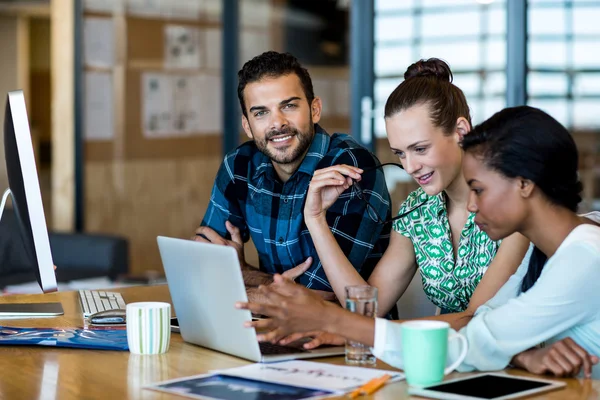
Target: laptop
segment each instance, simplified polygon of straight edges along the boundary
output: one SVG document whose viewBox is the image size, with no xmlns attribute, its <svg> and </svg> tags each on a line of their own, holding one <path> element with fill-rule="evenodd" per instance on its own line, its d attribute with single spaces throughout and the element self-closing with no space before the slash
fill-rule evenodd
<svg viewBox="0 0 600 400">
<path fill-rule="evenodd" d="M 230 247 L 158 236 L 157 240 L 171 297 L 180 327 L 180 332 L 184 341 L 256 362 L 271 362 L 294 359 L 336 356 L 344 354 L 344 346 L 331 346 L 308 350 L 302 348 L 302 342 L 292 346 L 281 346 L 258 342 L 255 329 L 243 327 L 244 322 L 252 319 L 251 311 L 235 309 L 234 304 L 239 301 L 247 301 L 246 291 L 236 250 Z"/>
</svg>

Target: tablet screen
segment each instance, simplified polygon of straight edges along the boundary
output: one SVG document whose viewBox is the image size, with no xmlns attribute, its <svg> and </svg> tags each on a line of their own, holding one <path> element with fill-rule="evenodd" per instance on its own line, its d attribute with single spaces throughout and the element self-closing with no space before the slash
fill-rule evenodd
<svg viewBox="0 0 600 400">
<path fill-rule="evenodd" d="M 544 388 L 551 385 L 551 383 L 521 379 L 514 377 L 491 375 L 482 375 L 473 378 L 432 386 L 425 388 L 430 391 L 442 392 L 443 393 L 460 395 L 476 397 L 484 399 L 492 399 L 534 389 Z"/>
</svg>

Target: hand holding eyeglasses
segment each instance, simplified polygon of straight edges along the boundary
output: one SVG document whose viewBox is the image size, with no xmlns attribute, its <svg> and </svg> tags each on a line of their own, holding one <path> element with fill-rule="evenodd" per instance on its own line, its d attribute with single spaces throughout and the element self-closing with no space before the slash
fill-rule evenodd
<svg viewBox="0 0 600 400">
<path fill-rule="evenodd" d="M 357 167 L 342 164 L 340 165 L 335 165 L 315 171 L 308 190 L 306 200 L 304 211 L 305 222 L 309 223 L 309 220 L 317 220 L 324 217 L 328 208 L 332 206 L 342 193 L 352 186 L 355 181 L 360 181 L 363 170 Z"/>
<path fill-rule="evenodd" d="M 357 167 L 341 164 L 315 171 L 308 190 L 304 211 L 305 222 L 309 225 L 314 222 L 320 219 L 325 220 L 325 214 L 327 210 L 340 196 L 344 191 L 352 187 L 352 193 L 358 200 L 363 202 L 370 218 L 377 224 L 386 225 L 408 214 L 407 213 L 386 219 L 378 214 L 377 208 L 370 204 L 366 193 L 359 183 L 361 181 L 363 173 L 368 173 L 387 166 L 393 166 L 402 168 L 402 164 L 392 163 L 384 163 L 362 169 Z M 425 202 L 415 207 L 415 209 L 421 207 Z M 412 208 L 409 212 L 415 211 Z"/>
</svg>

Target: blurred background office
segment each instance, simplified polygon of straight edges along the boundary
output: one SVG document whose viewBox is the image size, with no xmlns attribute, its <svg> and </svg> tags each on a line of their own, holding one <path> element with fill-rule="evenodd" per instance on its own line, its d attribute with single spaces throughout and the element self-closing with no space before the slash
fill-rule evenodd
<svg viewBox="0 0 600 400">
<path fill-rule="evenodd" d="M 387 143 L 382 115 L 386 97 L 401 80 L 408 65 L 421 58 L 436 57 L 446 60 L 455 74 L 455 82 L 465 93 L 472 110 L 473 122 L 477 124 L 506 105 L 529 104 L 546 110 L 571 130 L 581 149 L 581 174 L 586 186 L 583 210 L 600 209 L 599 169 L 597 160 L 600 110 L 600 0 L 106 0 L 76 0 L 24 1 L 0 1 L 0 93 L 21 88 L 25 90 L 49 228 L 57 231 L 115 234 L 129 241 L 129 273 L 162 272 L 155 236 L 190 237 L 205 212 L 216 172 L 224 154 L 246 139 L 240 130 L 236 72 L 246 60 L 266 50 L 289 51 L 298 57 L 311 73 L 316 94 L 324 99 L 323 127 L 330 132 L 349 132 L 384 161 L 395 161 Z M 396 208 L 416 185 L 404 174 L 390 171 L 387 176 Z M 0 164 L 0 188 L 7 186 L 3 160 Z M 246 248 L 250 262 L 256 260 L 252 244 Z"/>
</svg>

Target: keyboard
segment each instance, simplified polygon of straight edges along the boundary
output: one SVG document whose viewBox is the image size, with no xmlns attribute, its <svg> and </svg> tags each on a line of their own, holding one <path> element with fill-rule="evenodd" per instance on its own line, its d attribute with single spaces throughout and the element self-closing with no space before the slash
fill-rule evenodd
<svg viewBox="0 0 600 400">
<path fill-rule="evenodd" d="M 291 354 L 303 353 L 308 351 L 300 347 L 283 346 L 281 345 L 273 344 L 269 342 L 259 342 L 259 347 L 262 355 L 268 355 Z"/>
<path fill-rule="evenodd" d="M 101 311 L 119 309 L 126 309 L 126 305 L 120 293 L 103 291 L 89 290 L 79 290 L 79 294 L 82 311 L 84 318 L 88 318 L 91 315 Z"/>
</svg>

